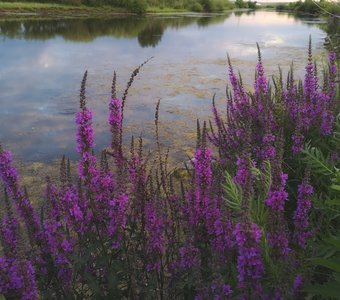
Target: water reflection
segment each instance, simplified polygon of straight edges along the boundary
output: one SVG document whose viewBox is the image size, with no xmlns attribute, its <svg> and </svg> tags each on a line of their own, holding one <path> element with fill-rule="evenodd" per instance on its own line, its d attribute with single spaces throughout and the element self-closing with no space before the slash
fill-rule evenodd
<svg viewBox="0 0 340 300">
<path fill-rule="evenodd" d="M 231 15 L 229 14 L 212 17 L 191 17 L 187 16 L 167 17 L 128 17 L 93 19 L 75 19 L 53 20 L 39 20 L 35 19 L 23 20 L 14 20 L 10 21 L 6 20 L 0 22 L 0 33 L 3 37 L 24 39 L 43 40 L 51 39 L 59 36 L 68 41 L 85 42 L 90 42 L 101 36 L 109 36 L 117 38 L 137 38 L 141 47 L 155 47 L 161 41 L 164 31 L 168 28 L 181 28 L 196 23 L 201 27 L 222 22 Z"/>
<path fill-rule="evenodd" d="M 257 58 L 256 41 L 260 44 L 268 75 L 276 74 L 279 63 L 285 72 L 293 59 L 298 74 L 302 75 L 309 35 L 313 36 L 313 45 L 317 56 L 322 53 L 325 34 L 318 26 L 319 19 L 302 19 L 283 13 L 259 11 L 215 16 L 202 15 L 130 18 L 44 20 L 0 20 L 0 141 L 13 150 L 23 160 L 51 161 L 64 153 L 74 158 L 74 113 L 78 108 L 78 98 L 79 82 L 86 68 L 90 73 L 87 87 L 89 106 L 95 112 L 95 126 L 98 150 L 108 145 L 110 136 L 107 124 L 107 106 L 113 69 L 118 70 L 118 89 L 123 90 L 132 70 L 147 58 L 155 57 L 144 69 L 132 88 L 126 107 L 126 139 L 141 133 L 146 137 L 146 144 L 150 143 L 153 130 L 154 108 L 157 100 L 161 99 L 161 123 L 164 143 L 179 151 L 174 155 L 178 159 L 186 159 L 186 153 L 194 144 L 193 138 L 196 118 L 209 118 L 212 94 L 217 93 L 218 104 L 223 105 L 226 79 L 226 52 L 230 55 L 236 68 L 241 71 L 250 89 L 253 78 L 253 69 Z"/>
</svg>

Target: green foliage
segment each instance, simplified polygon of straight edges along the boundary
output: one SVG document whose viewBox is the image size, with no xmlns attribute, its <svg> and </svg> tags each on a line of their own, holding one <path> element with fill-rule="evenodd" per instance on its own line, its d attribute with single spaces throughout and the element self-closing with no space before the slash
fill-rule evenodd
<svg viewBox="0 0 340 300">
<path fill-rule="evenodd" d="M 256 9 L 256 2 L 251 1 L 247 1 L 247 7 L 250 9 Z"/>
<path fill-rule="evenodd" d="M 147 8 L 147 4 L 146 0 L 128 0 L 126 6 L 131 12 L 138 14 L 143 14 L 146 12 Z"/>
<path fill-rule="evenodd" d="M 235 6 L 238 8 L 247 8 L 247 3 L 242 0 L 236 0 L 235 2 Z"/>
<path fill-rule="evenodd" d="M 279 4 L 275 6 L 275 9 L 279 11 L 295 11 L 302 14 L 324 15 L 328 17 L 331 15 L 340 15 L 340 7 L 338 4 L 331 1 L 327 1 L 321 0 L 322 1 L 307 0 L 303 1 L 299 0 L 299 1 L 286 4 Z"/>
<path fill-rule="evenodd" d="M 131 12 L 138 14 L 144 14 L 148 8 L 153 7 L 151 8 L 168 9 L 181 10 L 185 9 L 197 12 L 215 12 L 222 11 L 227 8 L 231 8 L 232 4 L 227 0 L 158 0 L 61 0 L 57 2 L 59 4 L 77 6 L 83 5 L 92 7 L 96 7 L 109 6 L 119 8 L 124 8 Z M 56 1 L 50 0 L 13 0 L 7 2 L 23 2 L 27 3 L 31 2 L 38 3 L 54 3 L 55 5 Z"/>
<path fill-rule="evenodd" d="M 222 0 L 201 0 L 200 3 L 202 6 L 205 12 L 211 12 L 222 11 L 224 8 L 224 1 Z"/>
<path fill-rule="evenodd" d="M 241 190 L 234 181 L 233 178 L 230 173 L 226 171 L 225 174 L 225 182 L 223 186 L 223 187 L 225 194 L 225 198 L 224 198 L 227 204 L 232 210 L 239 211 L 241 208 L 241 198 L 242 200 Z"/>
<path fill-rule="evenodd" d="M 315 268 L 314 275 L 310 284 L 306 286 L 305 291 L 316 297 L 336 299 L 340 299 L 339 289 L 340 281 L 340 235 L 339 231 L 340 225 L 340 170 L 336 164 L 337 160 L 333 161 L 328 157 L 326 157 L 318 147 L 312 147 L 308 143 L 303 152 L 305 156 L 303 160 L 311 169 L 311 174 L 320 180 L 318 181 L 323 184 L 315 187 L 319 195 L 318 199 L 315 199 L 314 204 L 318 212 L 316 222 L 322 220 L 322 224 L 315 224 L 316 228 L 319 226 L 320 240 L 316 239 L 312 245 L 311 245 L 317 255 L 309 259 L 309 264 Z M 336 151 L 340 149 L 340 140 L 339 136 L 340 132 L 340 119 L 338 115 L 335 130 L 329 142 L 332 150 Z"/>
<path fill-rule="evenodd" d="M 194 2 L 196 3 L 193 3 L 190 9 L 195 12 L 203 12 L 203 6 L 198 2 Z"/>
<path fill-rule="evenodd" d="M 330 166 L 329 159 L 329 158 L 324 155 L 320 149 L 311 146 L 310 143 L 307 143 L 303 152 L 306 155 L 303 159 L 307 165 L 311 168 L 314 173 L 318 175 L 323 175 L 328 176 L 332 174 L 333 174 L 332 166 Z"/>
<path fill-rule="evenodd" d="M 254 196 L 251 202 L 251 212 L 252 217 L 256 222 L 257 224 L 261 225 L 265 224 L 266 214 L 264 202 L 269 192 L 272 180 L 272 171 L 270 161 L 265 161 L 261 169 L 252 166 L 251 171 L 254 178 L 256 191 L 256 196 Z M 232 175 L 227 171 L 225 171 L 225 181 L 223 185 L 224 195 L 224 199 L 229 207 L 236 212 L 239 212 L 241 209 L 242 195 L 242 188 L 235 183 Z"/>
<path fill-rule="evenodd" d="M 235 6 L 236 8 L 245 9 L 256 9 L 256 3 L 258 2 L 254 1 L 249 1 L 245 2 L 244 0 L 236 0 L 235 2 Z"/>
</svg>

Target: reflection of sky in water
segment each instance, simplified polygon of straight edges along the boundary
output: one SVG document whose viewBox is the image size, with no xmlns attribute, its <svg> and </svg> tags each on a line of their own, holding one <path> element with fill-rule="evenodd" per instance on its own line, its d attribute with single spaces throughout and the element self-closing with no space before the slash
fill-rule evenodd
<svg viewBox="0 0 340 300">
<path fill-rule="evenodd" d="M 89 70 L 88 87 L 88 106 L 95 111 L 95 127 L 97 135 L 97 144 L 99 149 L 109 144 L 109 135 L 106 123 L 107 115 L 107 105 L 113 69 L 118 70 L 118 89 L 123 90 L 132 70 L 147 58 L 154 56 L 154 59 L 145 66 L 131 91 L 126 110 L 127 131 L 126 135 L 143 133 L 148 138 L 153 122 L 155 102 L 161 97 L 161 123 L 164 134 L 171 137 L 167 144 L 174 140 L 185 150 L 193 143 L 191 139 L 196 117 L 209 118 L 212 94 L 217 93 L 218 102 L 222 105 L 225 86 L 226 68 L 225 63 L 227 51 L 231 57 L 235 67 L 243 74 L 245 82 L 252 83 L 257 54 L 255 42 L 259 42 L 268 74 L 274 74 L 279 63 L 285 70 L 293 59 L 300 76 L 306 59 L 306 52 L 309 34 L 313 36 L 313 47 L 318 56 L 322 51 L 322 46 L 325 35 L 311 20 L 300 20 L 290 15 L 273 12 L 258 11 L 250 14 L 232 15 L 224 18 L 219 16 L 216 22 L 211 18 L 208 26 L 203 18 L 193 17 L 183 25 L 172 24 L 176 19 L 158 17 L 141 20 L 138 26 L 153 38 L 158 34 L 162 35 L 150 44 L 156 47 L 140 47 L 141 39 L 138 32 L 129 34 L 124 39 L 124 34 L 109 33 L 93 34 L 91 42 L 81 42 L 81 35 L 75 39 L 56 33 L 42 40 L 39 36 L 27 38 L 21 31 L 19 36 L 9 35 L 0 30 L 0 106 L 0 141 L 7 147 L 11 148 L 21 160 L 48 160 L 59 158 L 63 152 L 74 158 L 74 113 L 77 109 L 79 84 L 84 70 Z M 147 35 L 144 39 L 148 44 Z"/>
</svg>

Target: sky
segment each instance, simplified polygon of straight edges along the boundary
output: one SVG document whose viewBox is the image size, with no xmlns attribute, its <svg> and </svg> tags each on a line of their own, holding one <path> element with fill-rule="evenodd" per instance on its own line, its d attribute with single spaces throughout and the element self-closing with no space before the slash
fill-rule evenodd
<svg viewBox="0 0 340 300">
<path fill-rule="evenodd" d="M 285 3 L 292 2 L 296 2 L 299 0 L 259 0 L 256 2 L 263 3 Z M 336 3 L 340 5 L 340 0 L 327 0 L 327 1 Z M 318 2 L 320 1 L 318 0 L 317 0 Z"/>
</svg>

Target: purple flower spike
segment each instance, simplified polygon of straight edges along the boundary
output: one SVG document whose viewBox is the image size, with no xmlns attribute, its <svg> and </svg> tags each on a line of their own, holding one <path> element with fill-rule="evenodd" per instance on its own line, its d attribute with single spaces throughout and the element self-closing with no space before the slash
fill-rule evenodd
<svg viewBox="0 0 340 300">
<path fill-rule="evenodd" d="M 288 198 L 288 193 L 284 190 L 280 190 L 278 191 L 270 191 L 265 203 L 266 203 L 266 205 L 270 207 L 274 210 L 279 211 L 284 211 L 285 200 L 286 202 Z"/>
<path fill-rule="evenodd" d="M 206 186 L 210 186 L 212 182 L 211 158 L 211 150 L 208 148 L 204 148 L 202 149 L 200 148 L 196 150 L 195 154 L 195 158 L 194 162 L 195 168 L 196 185 L 199 187 Z"/>
<path fill-rule="evenodd" d="M 0 175 L 4 183 L 6 191 L 13 200 L 15 204 L 17 212 L 24 222 L 30 238 L 31 243 L 36 243 L 40 242 L 42 238 L 40 224 L 38 217 L 32 205 L 25 195 L 23 191 L 20 189 L 19 180 L 16 169 L 12 164 L 12 154 L 8 151 L 2 151 L 0 147 Z"/>
<path fill-rule="evenodd" d="M 259 245 L 262 233 L 261 229 L 254 223 L 250 224 L 244 223 L 239 223 L 235 225 L 234 234 L 237 246 L 238 246 L 238 257 L 237 261 L 238 277 L 238 283 L 237 287 L 242 291 L 246 292 L 247 290 L 250 294 L 249 297 L 258 296 L 262 293 L 261 279 L 264 273 L 264 268 L 261 249 Z"/>
<path fill-rule="evenodd" d="M 109 105 L 109 116 L 108 120 L 111 127 L 112 138 L 111 147 L 115 151 L 115 155 L 118 157 L 120 153 L 119 152 L 121 148 L 121 143 L 120 136 L 121 138 L 122 124 L 123 120 L 122 117 L 122 102 L 121 100 L 116 98 L 112 98 Z"/>
<path fill-rule="evenodd" d="M 76 113 L 76 124 L 78 125 L 77 132 L 77 147 L 76 149 L 78 153 L 83 153 L 89 151 L 90 151 L 90 149 L 94 147 L 94 134 L 92 126 L 92 112 L 90 111 L 85 107 L 82 111 Z"/>
<path fill-rule="evenodd" d="M 297 206 L 296 210 L 294 214 L 294 227 L 295 225 L 294 240 L 300 247 L 305 248 L 307 240 L 313 235 L 309 228 L 308 214 L 312 206 L 312 202 L 313 188 L 309 183 L 308 177 L 305 177 L 302 183 L 298 187 L 298 191 Z"/>
<path fill-rule="evenodd" d="M 268 88 L 267 81 L 264 71 L 263 65 L 261 60 L 259 59 L 258 63 L 256 67 L 256 78 L 254 86 L 255 92 L 255 96 L 258 100 L 259 99 L 265 96 L 268 92 Z"/>
</svg>

